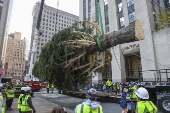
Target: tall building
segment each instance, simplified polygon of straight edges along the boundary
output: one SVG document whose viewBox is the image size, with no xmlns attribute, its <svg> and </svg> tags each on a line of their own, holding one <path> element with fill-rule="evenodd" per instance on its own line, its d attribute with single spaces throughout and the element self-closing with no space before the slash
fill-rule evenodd
<svg viewBox="0 0 170 113">
<path fill-rule="evenodd" d="M 26 39 L 21 39 L 21 34 L 20 32 L 16 32 L 11 34 L 10 34 L 8 38 L 6 53 L 5 62 L 9 63 L 8 64 L 8 68 L 5 72 L 7 77 L 8 76 L 13 78 L 13 80 L 21 79 L 24 74 L 25 68 L 25 57 L 26 43 Z"/>
<path fill-rule="evenodd" d="M 78 16 L 74 15 L 69 13 L 52 7 L 45 5 L 44 4 L 41 18 L 40 27 L 40 32 L 43 34 L 38 37 L 36 48 L 36 51 L 33 58 L 33 63 L 34 65 L 37 60 L 38 62 L 39 56 L 41 52 L 42 47 L 45 46 L 46 43 L 51 40 L 52 36 L 56 33 L 61 30 L 69 27 L 73 25 L 73 23 L 74 23 L 79 20 Z M 40 8 L 40 4 L 41 3 L 37 2 L 34 7 L 33 10 L 33 18 L 32 31 L 31 40 L 30 49 L 32 50 L 35 33 L 35 29 L 37 24 L 38 14 Z M 30 61 L 31 57 L 31 54 L 29 54 L 29 56 L 28 60 Z"/>
<path fill-rule="evenodd" d="M 4 50 L 6 49 L 5 44 L 6 46 L 6 40 L 8 33 L 7 34 L 8 30 L 8 27 L 9 23 L 8 25 L 10 14 L 11 16 L 11 10 L 13 2 L 13 0 L 0 0 L 0 66 L 1 64 L 4 59 L 5 54 L 6 53 L 2 53 L 4 48 Z M 1 55 L 3 54 L 3 56 Z"/>
<path fill-rule="evenodd" d="M 157 14 L 162 11 L 166 11 L 169 7 L 170 1 L 168 0 L 110 0 L 79 0 L 79 20 L 87 20 L 99 22 L 98 3 L 99 1 L 101 11 L 103 27 L 106 34 L 113 31 L 118 31 L 137 19 L 139 20 L 144 30 L 145 39 L 141 41 L 137 41 L 129 43 L 124 44 L 120 44 L 111 48 L 112 56 L 112 80 L 118 82 L 127 80 L 128 81 L 132 80 L 134 81 L 138 80 L 142 81 L 150 81 L 161 80 L 165 81 L 170 80 L 170 78 L 165 71 L 170 68 L 170 44 L 168 41 L 170 36 L 169 31 L 168 33 L 169 28 L 162 30 L 157 31 L 158 24 L 154 22 L 158 20 Z M 93 81 L 99 82 L 102 81 L 102 78 L 98 76 L 93 77 Z"/>
</svg>

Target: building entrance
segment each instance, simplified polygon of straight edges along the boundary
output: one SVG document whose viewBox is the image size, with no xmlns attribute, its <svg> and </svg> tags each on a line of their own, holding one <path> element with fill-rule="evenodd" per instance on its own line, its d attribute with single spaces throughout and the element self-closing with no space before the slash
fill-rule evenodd
<svg viewBox="0 0 170 113">
<path fill-rule="evenodd" d="M 138 56 L 127 56 L 125 57 L 125 61 L 126 75 L 126 81 L 139 81 L 139 79 L 142 79 L 142 76 L 140 72 L 142 69 L 141 62 L 141 58 Z"/>
</svg>

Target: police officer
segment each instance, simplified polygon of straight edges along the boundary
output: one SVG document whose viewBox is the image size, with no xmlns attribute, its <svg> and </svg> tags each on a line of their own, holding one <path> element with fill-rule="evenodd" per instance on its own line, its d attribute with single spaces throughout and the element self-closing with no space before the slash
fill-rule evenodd
<svg viewBox="0 0 170 113">
<path fill-rule="evenodd" d="M 15 91 L 13 90 L 11 86 L 8 86 L 6 90 L 7 100 L 6 99 L 7 110 L 13 110 L 11 107 L 13 102 L 14 96 Z"/>
<path fill-rule="evenodd" d="M 26 92 L 25 93 L 21 98 L 20 101 L 21 99 L 21 112 L 24 113 L 32 113 L 33 110 L 33 113 L 37 112 L 36 111 L 33 105 L 32 106 L 31 94 L 30 96 L 31 91 L 31 87 L 24 87 L 24 89 L 22 89 Z"/>
<path fill-rule="evenodd" d="M 99 102 L 95 101 L 97 100 L 97 93 L 96 89 L 92 88 L 90 89 L 89 90 L 86 95 L 86 98 L 87 100 L 81 104 L 77 105 L 75 109 L 75 113 L 83 113 L 81 112 L 86 113 L 103 113 L 102 107 Z"/>
<path fill-rule="evenodd" d="M 25 94 L 24 87 L 21 88 L 21 93 L 18 99 L 18 103 L 17 108 L 19 109 L 19 113 L 23 113 L 21 111 L 21 103 L 22 99 L 21 99 L 24 95 Z"/>
</svg>

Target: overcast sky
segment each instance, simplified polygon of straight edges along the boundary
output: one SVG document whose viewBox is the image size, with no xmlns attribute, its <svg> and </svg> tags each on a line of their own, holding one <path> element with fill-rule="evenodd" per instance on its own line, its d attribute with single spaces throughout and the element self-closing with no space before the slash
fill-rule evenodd
<svg viewBox="0 0 170 113">
<path fill-rule="evenodd" d="M 12 12 L 10 26 L 9 33 L 20 32 L 21 32 L 21 37 L 24 38 L 24 36 L 27 40 L 27 50 L 28 52 L 28 47 L 30 43 L 31 36 L 32 22 L 32 11 L 33 7 L 37 1 L 41 1 L 39 0 L 14 0 Z M 79 0 L 59 0 L 59 7 L 58 7 L 59 9 L 76 15 L 79 16 Z M 58 0 L 45 0 L 45 4 L 55 8 L 57 8 L 57 2 Z"/>
</svg>

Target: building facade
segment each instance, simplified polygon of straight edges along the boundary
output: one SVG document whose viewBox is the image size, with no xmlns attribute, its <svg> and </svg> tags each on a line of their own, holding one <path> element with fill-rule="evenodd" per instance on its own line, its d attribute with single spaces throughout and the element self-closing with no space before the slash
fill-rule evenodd
<svg viewBox="0 0 170 113">
<path fill-rule="evenodd" d="M 20 32 L 17 32 L 10 34 L 8 38 L 6 53 L 5 62 L 9 63 L 8 64 L 8 68 L 5 70 L 6 76 L 14 78 L 12 79 L 14 80 L 20 79 L 24 76 L 25 66 L 25 60 L 26 62 L 25 58 L 26 44 L 26 39 L 21 39 L 21 34 Z"/>
<path fill-rule="evenodd" d="M 11 16 L 11 11 L 10 9 L 12 8 L 13 0 L 0 0 L 0 65 L 4 64 L 4 60 L 6 45 L 6 40 L 8 33 L 7 34 L 8 30 L 8 27 L 9 23 L 8 25 L 10 14 Z"/>
<path fill-rule="evenodd" d="M 157 31 L 158 24 L 154 22 L 158 20 L 157 14 L 162 11 L 167 11 L 169 8 L 170 0 L 139 0 L 124 0 L 79 0 L 80 6 L 79 20 L 88 20 L 96 22 L 99 22 L 98 3 L 99 1 L 101 11 L 103 27 L 105 33 L 107 33 L 120 30 L 135 20 L 139 20 L 144 30 L 145 39 L 140 41 L 131 42 L 131 43 L 120 44 L 111 48 L 113 58 L 111 64 L 112 62 L 112 80 L 116 82 L 127 81 L 132 81 L 130 80 L 137 81 L 137 80 L 144 81 L 150 81 L 161 80 L 166 81 L 170 79 L 170 75 L 165 74 L 165 70 L 170 69 L 170 45 L 168 37 L 170 37 L 170 34 L 166 31 L 170 30 L 169 28 L 163 30 Z M 97 75 L 93 77 L 93 81 L 99 82 L 103 79 Z"/>
<path fill-rule="evenodd" d="M 74 23 L 79 20 L 78 16 L 63 11 L 46 5 L 45 6 L 44 4 L 41 18 L 40 27 L 40 31 L 42 34 L 38 36 L 37 44 L 36 47 L 36 51 L 33 57 L 33 63 L 34 65 L 37 60 L 38 62 L 39 56 L 41 52 L 42 47 L 44 47 L 47 42 L 51 40 L 52 36 L 59 31 L 69 27 L 73 25 L 73 23 Z M 33 44 L 35 33 L 35 29 L 37 24 L 38 14 L 40 7 L 40 2 L 36 3 L 33 9 L 33 17 L 32 32 L 31 39 L 30 50 L 34 49 L 33 48 Z M 29 56 L 28 60 L 30 61 L 31 57 L 31 54 L 29 54 Z"/>
</svg>

